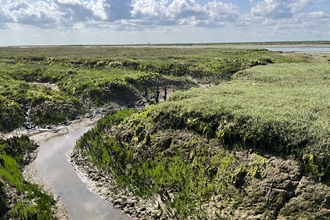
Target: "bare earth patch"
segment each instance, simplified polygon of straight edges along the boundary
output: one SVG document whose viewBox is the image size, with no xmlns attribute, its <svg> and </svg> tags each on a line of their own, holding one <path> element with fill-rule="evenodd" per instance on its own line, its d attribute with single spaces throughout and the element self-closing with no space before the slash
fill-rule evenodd
<svg viewBox="0 0 330 220">
<path fill-rule="evenodd" d="M 36 85 L 42 87 L 43 86 L 51 89 L 57 91 L 59 91 L 58 86 L 56 84 L 48 83 L 43 83 L 33 82 L 30 84 Z"/>
</svg>

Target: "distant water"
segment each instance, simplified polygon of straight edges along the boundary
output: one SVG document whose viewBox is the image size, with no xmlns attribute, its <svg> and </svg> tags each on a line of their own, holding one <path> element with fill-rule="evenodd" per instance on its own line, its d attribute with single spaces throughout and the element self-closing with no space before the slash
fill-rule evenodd
<svg viewBox="0 0 330 220">
<path fill-rule="evenodd" d="M 293 51 L 292 52 L 312 53 L 330 53 L 330 46 L 328 47 L 271 47 L 265 48 L 271 51 L 276 51 L 289 52 Z"/>
<path fill-rule="evenodd" d="M 66 154 L 74 145 L 77 139 L 90 129 L 92 127 L 83 127 L 78 130 L 72 131 L 67 134 L 53 137 L 41 143 L 38 155 L 36 161 L 38 171 L 43 178 L 43 180 L 51 186 L 54 193 L 60 196 L 61 201 L 64 203 L 67 209 L 70 219 L 75 220 L 88 220 L 92 219 L 103 220 L 126 220 L 130 219 L 129 217 L 113 207 L 112 204 L 88 190 L 86 184 L 81 181 L 68 159 Z"/>
</svg>

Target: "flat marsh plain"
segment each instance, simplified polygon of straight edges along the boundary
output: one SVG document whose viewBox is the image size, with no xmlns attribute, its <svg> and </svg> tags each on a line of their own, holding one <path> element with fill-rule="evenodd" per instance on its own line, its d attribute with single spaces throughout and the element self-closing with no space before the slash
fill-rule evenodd
<svg viewBox="0 0 330 220">
<path fill-rule="evenodd" d="M 273 52 L 260 48 L 246 48 L 241 44 L 235 45 L 191 47 L 184 45 L 180 47 L 84 46 L 32 47 L 27 48 L 11 47 L 0 48 L 0 132 L 6 133 L 22 127 L 28 116 L 32 123 L 30 130 L 46 129 L 75 118 L 85 116 L 96 110 L 108 112 L 95 128 L 78 141 L 73 157 L 82 167 L 87 160 L 104 176 L 110 176 L 116 185 L 108 191 L 110 202 L 118 201 L 129 195 L 140 199 L 135 209 L 128 209 L 124 203 L 118 206 L 133 217 L 142 218 L 184 219 L 203 218 L 219 219 L 223 218 L 302 219 L 317 218 L 326 219 L 330 212 L 329 182 L 330 156 L 330 97 L 330 54 L 316 54 Z M 30 202 L 31 194 L 26 194 L 24 202 L 11 199 L 13 188 L 19 187 L 12 178 L 22 178 L 12 172 L 12 176 L 5 172 L 15 164 L 9 157 L 16 159 L 18 168 L 24 165 L 21 160 L 26 150 L 21 150 L 18 158 L 10 151 L 25 142 L 25 138 L 0 141 L 1 165 L 0 174 L 1 202 L 1 218 L 41 219 L 51 214 L 51 199 L 47 197 L 49 207 L 38 208 L 36 203 Z M 112 106 L 118 106 L 126 110 L 114 112 Z M 318 189 L 317 195 L 310 189 Z"/>
</svg>

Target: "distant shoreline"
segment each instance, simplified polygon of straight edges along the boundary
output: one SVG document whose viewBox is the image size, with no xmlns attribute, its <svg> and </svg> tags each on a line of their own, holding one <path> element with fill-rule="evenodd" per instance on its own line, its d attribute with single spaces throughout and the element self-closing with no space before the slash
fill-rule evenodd
<svg viewBox="0 0 330 220">
<path fill-rule="evenodd" d="M 138 47 L 150 47 L 177 46 L 232 46 L 230 47 L 237 45 L 266 46 L 274 45 L 279 46 L 284 46 L 303 45 L 308 46 L 310 45 L 314 47 L 317 46 L 323 46 L 330 45 L 330 41 L 314 40 L 316 41 L 275 41 L 253 42 L 217 42 L 195 43 L 168 43 L 146 44 L 70 44 L 66 45 L 62 44 L 46 45 L 48 44 L 42 45 L 12 45 L 0 46 L 0 48 L 12 48 L 21 47 L 22 49 L 27 48 L 50 47 L 107 47 L 131 47 L 129 46 Z"/>
</svg>

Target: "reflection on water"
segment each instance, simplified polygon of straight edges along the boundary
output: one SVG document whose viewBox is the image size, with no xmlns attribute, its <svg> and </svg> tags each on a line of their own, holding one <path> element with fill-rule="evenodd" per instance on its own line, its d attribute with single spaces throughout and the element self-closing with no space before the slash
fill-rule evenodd
<svg viewBox="0 0 330 220">
<path fill-rule="evenodd" d="M 130 219 L 120 211 L 114 208 L 111 203 L 110 203 L 88 190 L 86 184 L 82 182 L 74 170 L 66 155 L 68 151 L 72 148 L 75 142 L 79 137 L 90 129 L 90 127 L 83 127 L 76 131 L 73 131 L 64 135 L 54 137 L 41 143 L 38 155 L 36 161 L 38 171 L 42 176 L 44 181 L 52 187 L 54 193 L 60 196 L 61 200 L 66 206 L 70 219 L 83 220 L 96 219 L 100 220 L 105 219 L 109 220 Z"/>
</svg>

